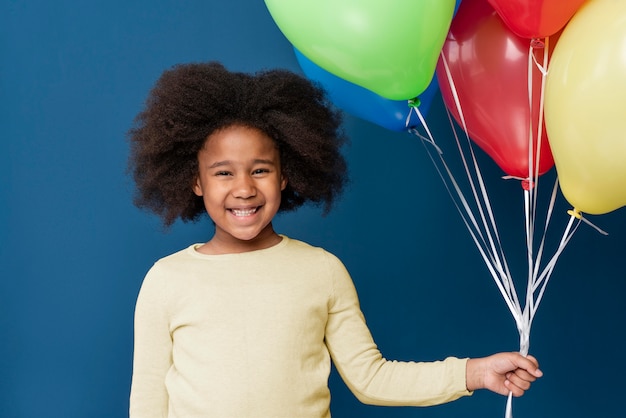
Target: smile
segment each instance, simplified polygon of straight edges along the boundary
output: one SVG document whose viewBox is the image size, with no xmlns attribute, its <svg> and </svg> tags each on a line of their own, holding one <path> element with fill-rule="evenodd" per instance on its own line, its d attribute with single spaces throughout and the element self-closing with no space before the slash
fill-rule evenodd
<svg viewBox="0 0 626 418">
<path fill-rule="evenodd" d="M 258 207 L 254 207 L 256 208 L 238 209 L 230 209 L 234 216 L 241 217 L 249 216 L 257 212 Z"/>
</svg>

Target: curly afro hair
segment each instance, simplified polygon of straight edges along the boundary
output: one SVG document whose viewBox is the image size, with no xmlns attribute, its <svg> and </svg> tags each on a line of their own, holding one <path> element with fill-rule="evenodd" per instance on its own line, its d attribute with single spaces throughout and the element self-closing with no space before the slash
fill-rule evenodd
<svg viewBox="0 0 626 418">
<path fill-rule="evenodd" d="M 136 183 L 135 206 L 156 213 L 168 227 L 178 218 L 185 222 L 194 221 L 206 213 L 202 198 L 195 195 L 192 188 L 198 173 L 197 155 L 209 135 L 218 130 L 237 125 L 259 129 L 275 141 L 279 150 L 282 169 L 288 179 L 288 185 L 282 193 L 279 212 L 293 210 L 307 203 L 324 204 L 325 214 L 329 211 L 334 200 L 340 195 L 347 180 L 347 167 L 339 148 L 347 141 L 341 129 L 341 115 L 328 101 L 323 90 L 303 77 L 285 70 L 271 70 L 250 74 L 228 71 L 220 62 L 180 64 L 164 72 L 148 96 L 145 109 L 137 115 L 134 126 L 129 132 L 131 147 L 128 167 Z"/>
</svg>

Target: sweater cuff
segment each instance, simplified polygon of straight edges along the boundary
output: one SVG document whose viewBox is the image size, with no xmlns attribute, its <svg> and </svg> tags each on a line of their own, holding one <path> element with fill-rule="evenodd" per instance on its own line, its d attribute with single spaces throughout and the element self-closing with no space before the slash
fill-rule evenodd
<svg viewBox="0 0 626 418">
<path fill-rule="evenodd" d="M 449 357 L 446 361 L 451 361 L 453 365 L 455 386 L 461 394 L 463 396 L 469 396 L 473 395 L 474 391 L 469 391 L 467 388 L 467 378 L 466 374 L 467 370 L 467 362 L 470 358 L 466 358 L 458 359 L 460 358 Z"/>
</svg>

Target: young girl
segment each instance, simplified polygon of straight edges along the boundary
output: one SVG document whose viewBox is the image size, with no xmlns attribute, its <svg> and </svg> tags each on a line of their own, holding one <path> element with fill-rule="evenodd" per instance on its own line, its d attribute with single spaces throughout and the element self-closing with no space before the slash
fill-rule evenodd
<svg viewBox="0 0 626 418">
<path fill-rule="evenodd" d="M 330 394 L 327 384 L 332 360 L 344 381 L 361 402 L 378 405 L 432 405 L 451 401 L 481 388 L 520 397 L 541 374 L 535 359 L 514 353 L 502 353 L 479 359 L 448 358 L 442 361 L 427 363 L 388 361 L 378 351 L 360 310 L 352 280 L 340 260 L 324 250 L 276 233 L 271 224 L 277 212 L 295 209 L 306 203 L 323 204 L 328 211 L 346 180 L 346 164 L 339 150 L 344 140 L 340 130 L 340 116 L 326 100 L 324 93 L 304 78 L 286 71 L 274 70 L 253 75 L 229 72 L 218 63 L 180 65 L 162 74 L 129 136 L 132 144 L 130 167 L 137 185 L 136 204 L 161 216 L 166 226 L 178 219 L 194 221 L 206 212 L 215 225 L 215 233 L 207 243 L 192 245 L 155 263 L 144 280 L 136 305 L 134 366 L 130 402 L 131 418 L 176 417 L 263 418 L 329 417 Z"/>
</svg>

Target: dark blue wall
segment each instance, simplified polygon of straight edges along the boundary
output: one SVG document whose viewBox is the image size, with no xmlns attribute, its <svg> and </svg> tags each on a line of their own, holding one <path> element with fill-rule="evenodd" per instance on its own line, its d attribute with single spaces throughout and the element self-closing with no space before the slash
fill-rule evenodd
<svg viewBox="0 0 626 418">
<path fill-rule="evenodd" d="M 6 0 L 0 3 L 0 176 L 0 416 L 10 418 L 125 417 L 127 409 L 132 357 L 132 320 L 134 303 L 143 275 L 155 259 L 210 236 L 211 224 L 177 225 L 165 233 L 156 219 L 135 209 L 131 203 L 132 185 L 125 173 L 127 150 L 125 134 L 158 74 L 175 63 L 218 59 L 235 71 L 280 67 L 300 71 L 291 47 L 275 25 L 261 0 L 199 1 L 150 1 Z M 324 247 L 340 256 L 353 274 L 373 334 L 387 358 L 434 360 L 448 355 L 477 356 L 519 348 L 514 323 L 424 149 L 415 137 L 388 131 L 348 116 L 345 125 L 353 143 L 346 150 L 354 182 L 335 211 L 324 219 L 319 209 L 307 208 L 276 220 L 279 231 Z M 618 417 L 623 413 L 619 400 L 623 390 L 626 309 L 622 295 L 626 285 L 623 263 L 626 243 L 626 214 L 623 209 L 592 219 L 611 234 L 606 238 L 587 227 L 581 227 L 559 262 L 533 327 L 531 350 L 540 360 L 546 376 L 513 405 L 516 417 Z M 368 407 L 359 404 L 334 374 L 331 379 L 334 417 L 460 417 L 503 416 L 505 398 L 483 392 L 448 405 L 425 409 Z M 520 186 L 499 179 L 500 174 L 488 160 L 483 162 L 504 238 L 515 248 L 509 256 L 520 281 L 525 279 Z M 447 125 L 441 101 L 435 100 L 428 119 L 444 137 Z M 561 200 L 554 219 L 564 221 L 567 204 Z"/>
</svg>

